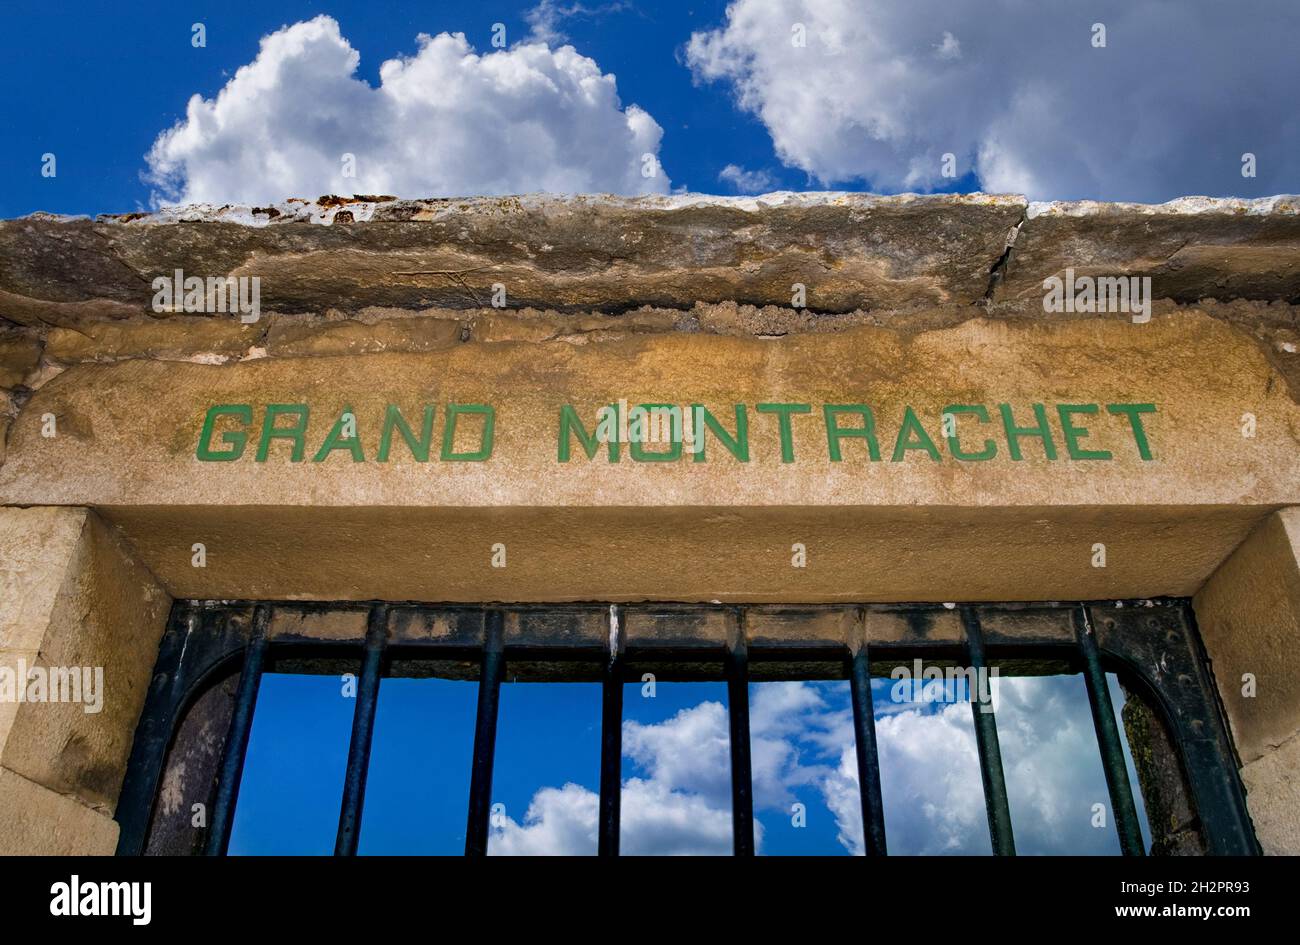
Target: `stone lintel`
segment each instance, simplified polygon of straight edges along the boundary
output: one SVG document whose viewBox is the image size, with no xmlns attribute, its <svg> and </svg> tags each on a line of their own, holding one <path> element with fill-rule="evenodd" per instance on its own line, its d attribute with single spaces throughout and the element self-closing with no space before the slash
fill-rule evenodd
<svg viewBox="0 0 1300 945">
<path fill-rule="evenodd" d="M 843 602 L 1065 600 L 1191 595 L 1265 512 L 1248 508 L 1077 509 L 763 508 L 456 509 L 227 506 L 223 507 L 119 507 L 100 510 L 128 536 L 139 556 L 174 597 L 195 599 L 410 600 L 433 602 L 690 601 L 821 603 Z M 793 544 L 806 545 L 807 567 L 792 568 Z M 1097 542 L 1106 544 L 1106 568 L 1093 566 Z M 204 544 L 205 567 L 193 567 L 193 544 Z M 494 545 L 505 546 L 505 567 L 493 567 Z"/>
</svg>

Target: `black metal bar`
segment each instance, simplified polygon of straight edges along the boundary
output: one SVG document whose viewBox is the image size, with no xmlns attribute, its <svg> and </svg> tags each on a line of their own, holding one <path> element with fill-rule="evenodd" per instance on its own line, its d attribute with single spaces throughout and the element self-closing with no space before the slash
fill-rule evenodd
<svg viewBox="0 0 1300 945">
<path fill-rule="evenodd" d="M 387 605 L 377 604 L 370 610 L 362 670 L 358 685 L 335 851 L 335 856 L 354 856 L 357 852 L 368 768 L 381 675 L 381 668 L 386 642 L 389 611 Z"/>
<path fill-rule="evenodd" d="M 860 795 L 864 831 L 864 844 L 867 855 L 887 856 L 887 848 L 872 695 L 868 649 L 864 640 L 853 657 L 850 674 Z"/>
<path fill-rule="evenodd" d="M 168 629 L 164 634 L 142 717 L 137 729 L 115 816 L 120 825 L 116 855 L 140 855 L 144 850 L 159 782 L 163 772 L 169 742 L 185 692 L 181 661 L 189 639 L 199 624 L 199 613 L 175 605 L 169 617 Z"/>
<path fill-rule="evenodd" d="M 1083 673 L 1122 853 L 1127 856 L 1143 856 L 1145 851 L 1134 798 L 1128 775 L 1117 723 L 1104 672 L 1101 665 L 1098 646 L 1088 615 L 1086 605 L 1080 605 L 1071 613 L 1084 665 Z"/>
<path fill-rule="evenodd" d="M 966 634 L 970 667 L 974 671 L 972 683 L 975 691 L 970 694 L 992 848 L 995 855 L 1015 855 L 1015 846 L 1004 774 L 990 690 L 981 682 L 987 678 L 982 628 L 974 608 L 965 604 L 960 610 Z"/>
<path fill-rule="evenodd" d="M 490 821 L 492 780 L 500 686 L 504 671 L 504 616 L 500 610 L 488 610 L 484 617 L 484 640 L 478 698 L 475 738 L 474 742 L 465 852 L 466 856 L 484 856 L 487 852 Z"/>
<path fill-rule="evenodd" d="M 244 762 L 260 684 L 267 645 L 267 633 L 271 616 L 271 606 L 262 604 L 255 606 L 248 645 L 246 649 L 234 707 L 223 752 L 212 813 L 205 843 L 205 854 L 222 856 L 227 853 Z"/>
<path fill-rule="evenodd" d="M 729 710 L 733 833 L 733 851 L 736 856 L 753 856 L 755 851 L 753 821 L 748 685 L 748 663 L 745 613 L 742 609 L 736 613 L 725 657 Z"/>
<path fill-rule="evenodd" d="M 603 677 L 602 712 L 602 731 L 598 855 L 603 856 L 617 856 L 619 852 L 621 795 L 622 721 L 624 681 L 623 676 L 623 638 L 619 609 L 611 604 L 610 617 L 609 654 Z"/>
</svg>

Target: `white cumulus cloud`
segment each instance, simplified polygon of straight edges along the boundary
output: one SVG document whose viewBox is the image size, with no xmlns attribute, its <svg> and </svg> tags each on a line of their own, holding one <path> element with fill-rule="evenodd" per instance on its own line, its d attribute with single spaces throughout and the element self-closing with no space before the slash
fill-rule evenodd
<svg viewBox="0 0 1300 945">
<path fill-rule="evenodd" d="M 1185 0 L 1094 0 L 1084 10 L 1068 4 L 1014 0 L 910 0 L 906 3 L 866 3 L 853 0 L 733 0 L 720 27 L 692 34 L 685 58 L 698 81 L 722 81 L 733 87 L 739 106 L 764 122 L 780 159 L 827 184 L 862 181 L 875 190 L 930 189 L 943 185 L 942 155 L 955 154 L 959 176 L 974 169 L 985 190 L 1025 193 L 1036 199 L 1162 200 L 1185 194 L 1258 195 L 1300 190 L 1300 113 L 1293 107 L 1300 71 L 1295 45 L 1300 29 L 1300 5 L 1291 0 Z M 1242 178 L 1242 154 L 1257 155 L 1258 177 Z M 1105 27 L 1105 47 L 1093 45 L 1094 23 Z"/>
<path fill-rule="evenodd" d="M 718 175 L 719 180 L 729 184 L 739 193 L 746 194 L 759 194 L 771 191 L 775 186 L 775 180 L 768 172 L 761 170 L 751 171 L 733 163 L 726 165 Z"/>
<path fill-rule="evenodd" d="M 240 68 L 214 99 L 192 96 L 183 119 L 158 137 L 147 157 L 155 202 L 264 203 L 295 196 L 363 193 L 415 197 L 534 192 L 669 193 L 671 182 L 657 160 L 663 129 L 645 110 L 620 103 L 614 76 L 569 46 L 553 49 L 538 41 L 478 54 L 460 33 L 420 34 L 416 54 L 387 60 L 380 66 L 377 88 L 356 76 L 360 58 L 332 18 L 323 15 L 264 36 L 257 59 Z"/>
<path fill-rule="evenodd" d="M 1017 846 L 1021 853 L 1118 853 L 1118 844 L 1082 677 L 1074 676 L 994 679 L 996 718 Z M 889 849 L 896 854 L 986 854 L 990 852 L 986 812 L 970 703 L 889 703 L 886 688 L 876 690 L 876 730 Z M 728 717 L 723 704 L 706 700 L 659 723 L 624 722 L 624 753 L 643 774 L 622 781 L 621 852 L 628 854 L 730 854 L 732 847 Z M 864 853 L 855 743 L 847 689 L 788 681 L 754 686 L 750 712 L 756 850 L 763 853 L 763 820 L 788 817 L 799 788 L 817 792 L 834 821 L 838 843 L 849 853 Z M 493 827 L 489 849 L 492 854 L 593 854 L 597 847 L 598 795 L 593 789 L 571 783 L 536 790 L 521 823 L 507 817 Z M 1105 826 L 1094 826 L 1095 803 L 1108 808 Z"/>
<path fill-rule="evenodd" d="M 624 755 L 640 767 L 646 777 L 631 777 L 622 782 L 620 852 L 629 855 L 728 855 L 732 848 L 732 824 L 730 807 L 729 730 L 726 710 L 719 702 L 705 701 L 657 724 L 624 722 Z M 555 854 L 559 855 L 594 854 L 597 849 L 598 793 L 570 782 L 561 788 L 544 787 L 535 792 L 521 823 L 507 816 L 494 825 L 488 842 L 491 855 Z"/>
<path fill-rule="evenodd" d="M 545 787 L 535 792 L 521 824 L 506 816 L 494 824 L 489 840 L 489 852 L 493 855 L 513 856 L 546 855 L 595 855 L 599 800 L 595 792 L 574 783 L 567 783 L 560 788 Z"/>
</svg>

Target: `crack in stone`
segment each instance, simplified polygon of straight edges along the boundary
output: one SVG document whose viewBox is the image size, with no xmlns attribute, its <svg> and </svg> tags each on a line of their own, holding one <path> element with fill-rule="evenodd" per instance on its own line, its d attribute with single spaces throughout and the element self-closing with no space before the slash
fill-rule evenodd
<svg viewBox="0 0 1300 945">
<path fill-rule="evenodd" d="M 1004 278 L 1014 246 L 1022 230 L 1029 221 L 1028 213 L 1026 208 L 1019 221 L 1009 230 L 1003 252 L 990 269 L 988 284 L 982 298 L 977 304 L 987 308 L 992 304 L 994 294 L 998 286 Z"/>
</svg>

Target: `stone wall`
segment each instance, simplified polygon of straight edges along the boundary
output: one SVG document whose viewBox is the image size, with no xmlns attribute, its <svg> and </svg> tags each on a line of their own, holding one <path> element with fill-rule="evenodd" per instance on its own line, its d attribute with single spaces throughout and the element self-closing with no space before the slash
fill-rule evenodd
<svg viewBox="0 0 1300 945">
<path fill-rule="evenodd" d="M 0 704 L 0 808 L 5 827 L 0 832 L 0 853 L 112 853 L 118 830 L 112 818 L 171 599 L 134 559 L 119 534 L 86 509 L 4 508 L 0 516 L 0 676 L 26 682 L 29 668 L 50 684 L 38 692 L 28 681 L 25 702 L 12 693 Z M 78 701 L 52 701 L 55 673 L 78 673 L 85 684 Z M 74 686 L 61 689 L 65 695 L 78 693 Z"/>
<path fill-rule="evenodd" d="M 258 359 L 445 350 L 453 346 L 521 342 L 570 346 L 616 342 L 645 334 L 678 333 L 770 338 L 871 326 L 888 328 L 903 337 L 962 324 L 971 318 L 1052 323 L 1098 317 L 1082 314 L 1043 315 L 1042 280 L 1053 275 L 1151 277 L 1156 318 L 1192 311 L 1231 325 L 1253 341 L 1293 392 L 1300 390 L 1300 215 L 1295 197 L 1250 201 L 1189 198 L 1164 205 L 1030 204 L 1016 196 L 901 196 L 786 194 L 755 198 L 519 198 L 409 201 L 375 198 L 296 200 L 272 207 L 199 207 L 86 219 L 39 214 L 0 223 L 0 441 L 30 393 L 71 366 L 135 359 L 221 364 Z M 261 280 L 260 317 L 256 322 L 155 306 L 152 278 L 177 272 L 201 278 L 255 276 Z M 805 308 L 791 306 L 795 283 L 805 286 Z M 488 306 L 499 284 L 506 291 L 505 309 Z"/>
</svg>

